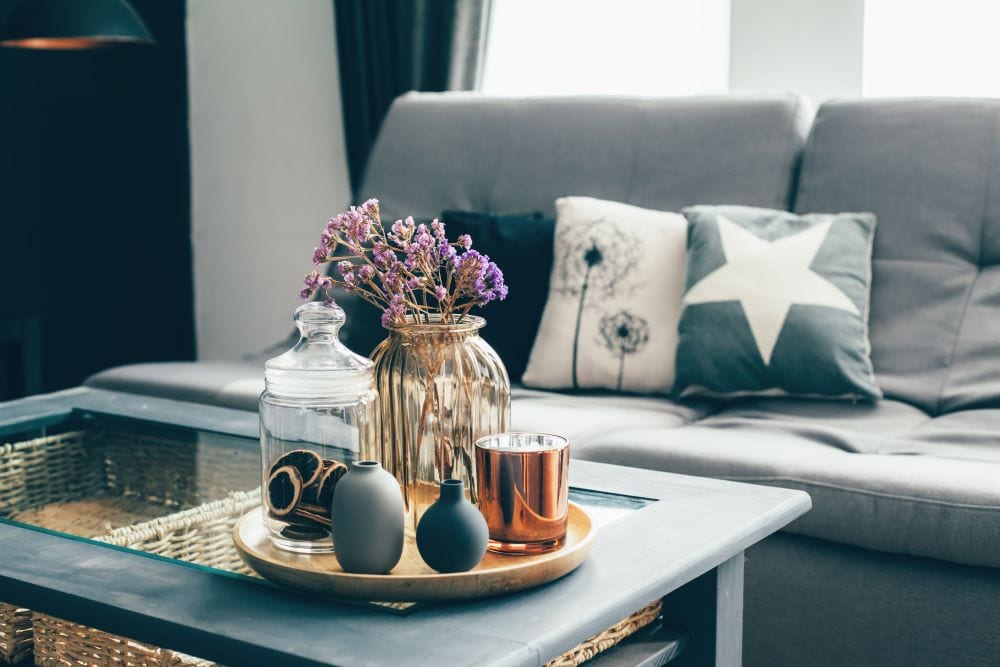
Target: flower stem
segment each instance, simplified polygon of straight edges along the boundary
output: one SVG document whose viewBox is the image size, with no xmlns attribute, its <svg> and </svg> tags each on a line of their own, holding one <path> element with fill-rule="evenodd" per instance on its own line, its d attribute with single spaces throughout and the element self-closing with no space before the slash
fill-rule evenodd
<svg viewBox="0 0 1000 667">
<path fill-rule="evenodd" d="M 588 266 L 582 286 L 575 327 L 573 342 L 572 369 L 572 385 L 574 389 L 579 389 L 578 376 L 577 370 L 578 364 L 578 350 L 579 340 L 584 304 L 589 284 L 589 277 L 591 268 Z"/>
<path fill-rule="evenodd" d="M 625 359 L 625 353 L 623 350 L 620 355 L 620 360 L 617 379 L 617 390 L 621 391 L 623 383 L 623 374 Z"/>
</svg>

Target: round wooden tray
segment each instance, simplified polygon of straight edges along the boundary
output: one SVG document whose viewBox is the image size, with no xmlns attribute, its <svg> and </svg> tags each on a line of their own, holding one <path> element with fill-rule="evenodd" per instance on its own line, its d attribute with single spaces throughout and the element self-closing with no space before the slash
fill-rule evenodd
<svg viewBox="0 0 1000 667">
<path fill-rule="evenodd" d="M 308 555 L 291 553 L 277 548 L 271 544 L 262 521 L 261 508 L 253 510 L 242 517 L 233 528 L 233 537 L 236 547 L 246 564 L 260 575 L 282 585 L 316 594 L 345 599 L 361 599 L 380 602 L 401 601 L 407 602 L 456 600 L 487 597 L 523 590 L 552 581 L 569 573 L 581 564 L 592 548 L 595 532 L 586 511 L 570 502 L 568 531 L 564 545 L 559 550 L 537 555 L 503 555 L 489 552 L 477 567 L 467 572 L 442 574 L 430 569 L 421 559 L 414 541 L 407 537 L 401 562 L 387 575 L 353 574 L 342 570 L 333 554 Z"/>
</svg>

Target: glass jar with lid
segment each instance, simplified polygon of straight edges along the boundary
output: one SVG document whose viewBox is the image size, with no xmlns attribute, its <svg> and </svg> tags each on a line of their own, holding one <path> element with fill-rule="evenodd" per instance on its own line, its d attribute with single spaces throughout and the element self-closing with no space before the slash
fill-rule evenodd
<svg viewBox="0 0 1000 667">
<path fill-rule="evenodd" d="M 301 337 L 293 348 L 265 363 L 265 389 L 260 398 L 262 465 L 262 498 L 264 523 L 272 541 L 277 547 L 296 552 L 311 553 L 332 551 L 330 516 L 332 499 L 337 483 L 354 461 L 373 458 L 376 451 L 377 414 L 372 361 L 347 349 L 339 340 L 339 331 L 345 321 L 345 312 L 333 303 L 312 302 L 298 308 L 293 316 Z"/>
</svg>

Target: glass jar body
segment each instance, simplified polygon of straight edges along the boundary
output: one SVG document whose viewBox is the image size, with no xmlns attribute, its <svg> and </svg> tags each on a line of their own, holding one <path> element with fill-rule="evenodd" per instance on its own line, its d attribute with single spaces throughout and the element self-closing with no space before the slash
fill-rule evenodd
<svg viewBox="0 0 1000 667">
<path fill-rule="evenodd" d="M 264 522 L 273 543 L 280 548 L 301 553 L 330 552 L 332 548 L 330 525 L 330 508 L 334 486 L 354 461 L 370 459 L 377 454 L 377 393 L 371 389 L 346 399 L 301 399 L 278 396 L 265 391 L 260 398 L 260 430 L 262 465 L 262 498 Z"/>
<path fill-rule="evenodd" d="M 441 323 L 432 317 L 429 323 L 399 325 L 391 329 L 388 337 L 373 353 L 376 388 L 380 397 L 380 461 L 385 469 L 395 475 L 401 486 L 407 511 L 407 534 L 414 535 L 420 516 L 437 500 L 439 483 L 447 479 L 459 479 L 465 482 L 466 494 L 473 503 L 477 503 L 474 443 L 481 437 L 507 431 L 510 419 L 510 383 L 505 367 L 496 352 L 477 333 L 486 324 L 482 318 L 467 316 L 458 324 Z"/>
</svg>

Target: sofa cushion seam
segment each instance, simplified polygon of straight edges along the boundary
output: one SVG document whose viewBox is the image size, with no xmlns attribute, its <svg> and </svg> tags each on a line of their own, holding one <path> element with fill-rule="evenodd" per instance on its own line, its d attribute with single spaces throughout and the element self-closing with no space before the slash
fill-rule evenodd
<svg viewBox="0 0 1000 667">
<path fill-rule="evenodd" d="M 951 377 L 955 355 L 960 342 L 967 316 L 968 308 L 977 283 L 982 273 L 986 227 L 986 217 L 989 209 L 992 177 L 994 166 L 994 157 L 998 127 L 1000 127 L 1000 110 L 994 112 L 993 127 L 990 139 L 987 172 L 985 177 L 979 245 L 979 254 L 977 267 L 978 271 L 969 286 L 964 300 L 953 344 L 948 358 L 943 380 L 940 387 L 935 407 L 935 414 L 941 414 L 944 395 Z"/>
</svg>

